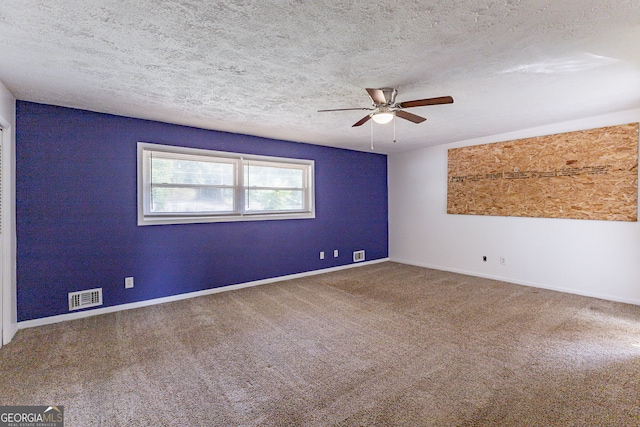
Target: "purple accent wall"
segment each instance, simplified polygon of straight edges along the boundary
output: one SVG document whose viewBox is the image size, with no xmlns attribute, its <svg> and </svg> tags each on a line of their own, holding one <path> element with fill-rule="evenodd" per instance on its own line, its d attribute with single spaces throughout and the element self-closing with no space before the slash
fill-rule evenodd
<svg viewBox="0 0 640 427">
<path fill-rule="evenodd" d="M 382 155 L 207 130 L 47 105 L 17 101 L 16 148 L 17 286 L 18 321 L 22 321 L 68 313 L 68 292 L 103 287 L 103 306 L 111 306 L 337 266 L 351 264 L 353 250 L 365 249 L 367 261 L 388 257 L 387 157 Z M 316 219 L 307 219 L 171 225 L 137 226 L 136 147 L 138 141 L 251 154 L 310 159 L 315 160 L 315 181 Z M 135 288 L 124 290 L 124 279 L 127 275 L 135 278 Z M 325 260 L 318 259 L 320 250 L 325 251 Z M 333 258 L 333 249 L 339 249 L 339 258 Z"/>
</svg>

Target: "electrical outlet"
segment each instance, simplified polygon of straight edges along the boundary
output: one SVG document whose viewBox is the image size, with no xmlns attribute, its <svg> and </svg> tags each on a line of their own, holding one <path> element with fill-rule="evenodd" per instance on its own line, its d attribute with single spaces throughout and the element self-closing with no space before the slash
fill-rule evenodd
<svg viewBox="0 0 640 427">
<path fill-rule="evenodd" d="M 125 280 L 125 289 L 133 288 L 134 286 L 134 278 L 132 277 L 126 277 Z"/>
<path fill-rule="evenodd" d="M 335 249 L 334 252 L 334 257 L 338 257 L 339 256 L 338 253 L 338 249 Z"/>
<path fill-rule="evenodd" d="M 499 259 L 501 265 L 506 265 L 506 258 L 504 257 L 500 257 L 500 261 Z"/>
<path fill-rule="evenodd" d="M 321 251 L 319 256 L 321 260 L 325 259 L 325 255 L 324 251 Z"/>
<path fill-rule="evenodd" d="M 482 258 L 484 263 L 485 262 L 487 261 L 487 256 L 483 256 Z"/>
</svg>

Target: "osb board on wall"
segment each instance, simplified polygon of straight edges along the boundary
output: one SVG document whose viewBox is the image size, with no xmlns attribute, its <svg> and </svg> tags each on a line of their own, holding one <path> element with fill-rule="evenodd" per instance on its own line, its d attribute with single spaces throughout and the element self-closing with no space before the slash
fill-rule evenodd
<svg viewBox="0 0 640 427">
<path fill-rule="evenodd" d="M 638 201 L 638 123 L 628 124 L 510 141 L 458 148 L 448 150 L 448 175 L 447 214 L 462 214 L 628 221 L 637 221 Z"/>
</svg>

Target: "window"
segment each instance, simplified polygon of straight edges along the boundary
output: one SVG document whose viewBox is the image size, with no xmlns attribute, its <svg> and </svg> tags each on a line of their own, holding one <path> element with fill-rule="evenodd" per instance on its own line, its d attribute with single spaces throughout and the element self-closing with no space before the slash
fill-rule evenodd
<svg viewBox="0 0 640 427">
<path fill-rule="evenodd" d="M 138 225 L 258 220 L 314 218 L 313 161 L 239 154 L 144 143 L 138 143 Z"/>
</svg>

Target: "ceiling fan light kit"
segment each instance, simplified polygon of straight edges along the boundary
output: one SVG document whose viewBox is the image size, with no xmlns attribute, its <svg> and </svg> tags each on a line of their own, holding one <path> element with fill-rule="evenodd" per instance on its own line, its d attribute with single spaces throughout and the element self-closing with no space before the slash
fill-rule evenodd
<svg viewBox="0 0 640 427">
<path fill-rule="evenodd" d="M 390 122 L 394 117 L 394 113 L 392 112 L 378 112 L 372 114 L 372 119 L 377 123 L 382 124 L 386 124 Z"/>
</svg>

